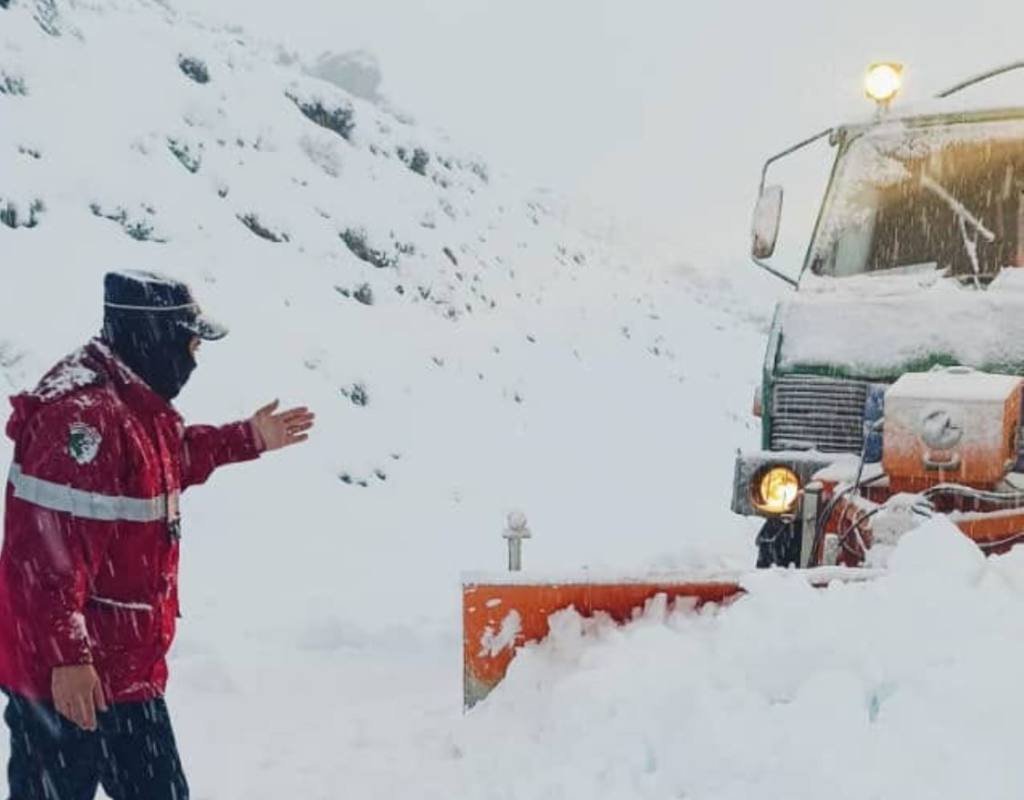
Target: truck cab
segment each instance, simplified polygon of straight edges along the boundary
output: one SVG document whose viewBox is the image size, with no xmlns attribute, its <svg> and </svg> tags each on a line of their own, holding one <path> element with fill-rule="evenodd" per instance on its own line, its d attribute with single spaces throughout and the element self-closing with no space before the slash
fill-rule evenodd
<svg viewBox="0 0 1024 800">
<path fill-rule="evenodd" d="M 758 566 L 862 562 L 869 547 L 858 529 L 856 547 L 827 540 L 841 537 L 845 525 L 835 520 L 837 496 L 869 498 L 874 516 L 899 488 L 932 491 L 936 486 L 959 485 L 966 491 L 1011 494 L 1024 488 L 1019 440 L 1019 382 L 1024 369 L 1024 108 L 942 111 L 897 115 L 887 112 L 889 96 L 871 121 L 834 127 L 769 159 L 763 171 L 752 234 L 754 262 L 792 285 L 793 293 L 776 306 L 755 407 L 762 423 L 761 449 L 737 454 L 732 510 L 765 518 L 758 537 Z M 834 148 L 834 163 L 802 265 L 779 264 L 772 260 L 782 214 L 784 187 L 768 182 L 774 163 L 823 138 Z M 890 430 L 912 405 L 918 416 L 908 422 L 918 440 L 936 426 L 947 425 L 962 438 L 946 449 L 922 443 L 923 452 L 939 453 L 939 462 L 908 467 L 897 430 Z M 987 416 L 989 427 L 1008 427 L 1012 441 L 988 442 L 986 459 L 1005 449 L 998 474 L 980 470 L 977 436 L 963 434 L 980 419 L 977 404 L 983 396 L 1000 408 Z M 1000 531 L 1000 548 L 1024 538 L 1024 515 L 1016 529 Z M 946 456 L 963 459 L 971 452 L 972 465 L 953 469 Z M 978 81 L 1024 65 L 1019 63 L 981 76 Z M 920 507 L 936 508 L 937 492 Z M 886 413 L 887 399 L 894 403 L 895 415 Z M 912 393 L 926 393 L 911 404 Z"/>
</svg>

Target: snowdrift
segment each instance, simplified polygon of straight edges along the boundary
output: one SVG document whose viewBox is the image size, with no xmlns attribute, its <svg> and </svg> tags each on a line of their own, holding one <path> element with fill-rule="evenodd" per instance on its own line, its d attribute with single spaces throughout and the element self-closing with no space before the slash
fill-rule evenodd
<svg viewBox="0 0 1024 800">
<path fill-rule="evenodd" d="M 582 619 L 571 610 L 559 614 L 549 641 L 521 652 L 504 683 L 464 722 L 459 735 L 476 791 L 491 797 L 775 798 L 1018 797 L 1024 788 L 1024 774 L 1015 753 L 1015 728 L 1024 708 L 1019 688 L 1019 663 L 1024 654 L 1024 556 L 1018 551 L 988 560 L 949 523 L 938 518 L 908 535 L 892 555 L 889 574 L 874 581 L 815 589 L 785 570 L 766 572 L 747 584 L 748 594 L 727 609 L 693 614 L 653 603 L 625 628 Z M 487 794 L 487 771 L 517 763 L 523 770 Z"/>
</svg>

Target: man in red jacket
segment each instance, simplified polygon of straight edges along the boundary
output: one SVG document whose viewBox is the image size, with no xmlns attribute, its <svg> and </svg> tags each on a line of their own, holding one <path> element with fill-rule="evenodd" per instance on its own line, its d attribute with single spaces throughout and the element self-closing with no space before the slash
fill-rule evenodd
<svg viewBox="0 0 1024 800">
<path fill-rule="evenodd" d="M 113 800 L 187 800 L 188 793 L 163 695 L 167 678 L 166 654 L 173 639 L 178 612 L 179 492 L 205 481 L 218 466 L 257 458 L 262 453 L 306 440 L 314 418 L 304 407 L 278 413 L 276 400 L 249 419 L 223 426 L 187 426 L 171 404 L 193 372 L 199 342 L 221 338 L 228 332 L 201 313 L 187 285 L 149 273 L 129 272 L 106 275 L 103 334 L 53 368 L 33 391 L 12 397 L 14 412 L 6 428 L 16 447 L 6 489 L 3 548 L 0 552 L 0 686 L 9 697 L 5 719 L 11 731 L 9 781 L 12 800 L 85 800 L 94 796 L 100 783 Z"/>
</svg>

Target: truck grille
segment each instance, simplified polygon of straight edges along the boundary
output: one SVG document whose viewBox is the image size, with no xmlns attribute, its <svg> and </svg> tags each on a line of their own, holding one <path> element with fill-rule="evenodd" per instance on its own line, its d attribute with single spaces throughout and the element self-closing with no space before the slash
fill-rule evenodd
<svg viewBox="0 0 1024 800">
<path fill-rule="evenodd" d="M 860 452 L 863 442 L 863 420 L 869 385 L 864 382 L 808 375 L 792 376 L 780 376 L 773 385 L 770 447 L 774 450 L 797 449 L 801 450 L 814 449 L 825 452 Z"/>
</svg>

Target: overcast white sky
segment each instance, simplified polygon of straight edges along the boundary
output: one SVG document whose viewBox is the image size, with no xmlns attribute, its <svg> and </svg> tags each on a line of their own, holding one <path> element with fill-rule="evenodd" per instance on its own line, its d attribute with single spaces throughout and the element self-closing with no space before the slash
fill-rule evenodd
<svg viewBox="0 0 1024 800">
<path fill-rule="evenodd" d="M 699 2 L 688 0 L 384 0 L 256 2 L 248 0 L 177 0 L 179 6 L 235 22 L 313 56 L 322 50 L 369 49 L 382 61 L 385 94 L 425 122 L 446 128 L 457 142 L 478 150 L 495 163 L 520 172 L 577 200 L 592 202 L 645 229 L 679 259 L 711 265 L 746 258 L 749 218 L 761 162 L 766 155 L 834 122 L 871 112 L 860 88 L 863 69 L 873 59 L 898 59 L 908 64 L 906 98 L 920 97 L 997 63 L 1024 58 L 1024 4 L 1020 0 L 978 1 L 914 0 Z M 1005 82 L 1006 103 L 1024 104 L 1024 79 Z"/>
</svg>

